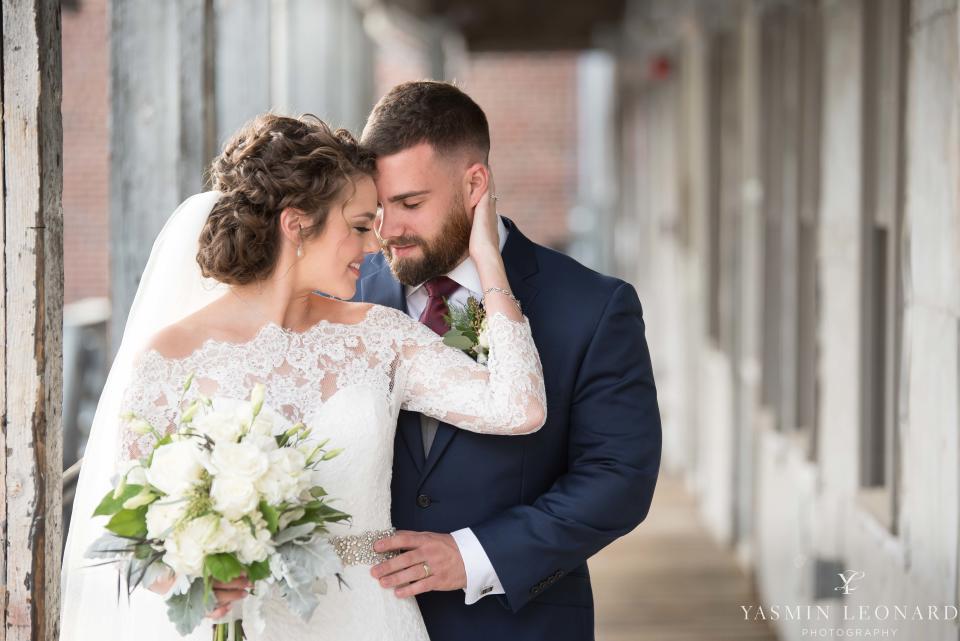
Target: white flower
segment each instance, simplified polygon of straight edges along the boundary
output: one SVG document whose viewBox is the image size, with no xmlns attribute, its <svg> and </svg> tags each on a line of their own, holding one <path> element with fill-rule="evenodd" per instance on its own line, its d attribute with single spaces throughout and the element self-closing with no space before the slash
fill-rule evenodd
<svg viewBox="0 0 960 641">
<path fill-rule="evenodd" d="M 169 534 L 169 532 L 182 517 L 187 506 L 187 501 L 182 499 L 161 499 L 149 505 L 146 515 L 147 538 L 161 538 Z"/>
<path fill-rule="evenodd" d="M 204 550 L 206 554 L 213 554 L 223 552 L 234 552 L 238 550 L 244 537 L 243 532 L 250 532 L 246 525 L 241 523 L 234 523 L 226 518 L 220 518 L 217 526 L 205 543 Z"/>
<path fill-rule="evenodd" d="M 244 479 L 251 483 L 258 479 L 267 471 L 268 461 L 261 450 L 256 445 L 244 441 L 239 443 L 223 442 L 217 443 L 214 447 L 210 459 L 210 471 L 219 476 L 228 475 Z"/>
<path fill-rule="evenodd" d="M 285 500 L 294 500 L 303 488 L 305 457 L 301 450 L 291 447 L 285 447 L 276 449 L 268 453 L 269 466 L 266 472 L 257 482 L 256 486 L 270 504 L 277 504 Z"/>
<path fill-rule="evenodd" d="M 244 437 L 243 442 L 257 448 L 264 453 L 268 453 L 279 448 L 278 447 L 276 440 L 273 436 L 260 435 L 261 434 L 250 433 Z"/>
<path fill-rule="evenodd" d="M 200 480 L 206 463 L 206 455 L 192 439 L 185 439 L 166 444 L 154 450 L 151 466 L 146 472 L 146 477 L 150 485 L 171 496 L 182 496 L 188 492 L 192 486 Z"/>
<path fill-rule="evenodd" d="M 487 327 L 487 322 L 485 318 L 481 323 L 480 330 L 478 336 L 477 344 L 486 350 L 490 347 L 488 334 Z"/>
<path fill-rule="evenodd" d="M 273 546 L 271 542 L 271 534 L 265 527 L 256 529 L 255 533 L 251 532 L 249 528 L 244 524 L 238 524 L 238 529 L 242 536 L 239 536 L 239 546 L 237 550 L 237 556 L 241 563 L 247 564 L 265 560 L 273 551 Z"/>
<path fill-rule="evenodd" d="M 219 519 L 213 515 L 207 515 L 193 519 L 177 530 L 165 541 L 165 554 L 162 560 L 177 573 L 181 573 L 196 576 L 202 575 L 203 563 L 209 541 L 214 535 L 219 524 Z"/>
<path fill-rule="evenodd" d="M 142 506 L 147 505 L 154 501 L 158 495 L 145 486 L 139 493 L 125 501 L 122 505 L 123 509 L 134 510 Z"/>
<path fill-rule="evenodd" d="M 254 484 L 251 479 L 229 474 L 220 474 L 215 477 L 212 483 L 210 493 L 214 509 L 224 516 L 230 519 L 239 519 L 257 509 L 260 497 Z"/>
<path fill-rule="evenodd" d="M 258 414 L 249 429 L 248 434 L 254 434 L 272 437 L 277 434 L 283 433 L 287 428 L 291 426 L 291 422 L 282 415 L 275 412 L 267 406 L 264 406 Z M 252 406 L 246 401 L 237 412 L 243 416 L 244 421 L 248 424 L 252 411 Z"/>
<path fill-rule="evenodd" d="M 147 480 L 145 471 L 141 464 L 139 459 L 131 459 L 123 463 L 119 471 L 119 475 L 125 477 L 127 484 L 140 485 L 147 485 Z M 114 479 L 115 486 L 119 479 Z"/>
<path fill-rule="evenodd" d="M 193 427 L 198 431 L 210 437 L 215 443 L 236 442 L 244 426 L 238 416 L 231 412 L 213 411 L 196 418 L 193 423 Z"/>
</svg>

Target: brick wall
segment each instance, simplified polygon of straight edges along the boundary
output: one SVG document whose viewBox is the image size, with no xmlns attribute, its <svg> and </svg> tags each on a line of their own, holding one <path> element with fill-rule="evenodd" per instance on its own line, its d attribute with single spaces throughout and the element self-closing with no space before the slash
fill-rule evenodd
<svg viewBox="0 0 960 641">
<path fill-rule="evenodd" d="M 64 180 L 63 193 L 64 227 L 65 298 L 67 303 L 89 296 L 106 296 L 108 292 L 108 187 L 109 172 L 108 103 L 108 47 L 107 0 L 78 0 L 76 9 L 64 7 L 62 13 L 63 77 L 63 96 Z"/>
<path fill-rule="evenodd" d="M 544 52 L 531 54 L 501 53 L 476 54 L 469 59 L 467 71 L 461 85 L 486 112 L 491 130 L 491 163 L 499 195 L 498 210 L 516 222 L 527 236 L 540 243 L 563 249 L 569 238 L 567 215 L 574 202 L 576 183 L 576 54 Z"/>
</svg>

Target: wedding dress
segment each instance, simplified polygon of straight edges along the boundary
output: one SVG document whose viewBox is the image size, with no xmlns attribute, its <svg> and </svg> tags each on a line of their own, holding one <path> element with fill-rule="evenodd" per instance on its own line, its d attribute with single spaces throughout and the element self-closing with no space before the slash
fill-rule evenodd
<svg viewBox="0 0 960 641">
<path fill-rule="evenodd" d="M 331 535 L 348 539 L 374 536 L 390 528 L 392 451 L 399 410 L 417 411 L 474 432 L 504 435 L 541 427 L 546 409 L 542 370 L 527 318 L 516 322 L 499 313 L 487 319 L 490 348 L 488 365 L 479 365 L 461 351 L 445 346 L 438 334 L 399 311 L 372 305 L 359 323 L 345 324 L 322 321 L 303 332 L 288 331 L 270 322 L 248 341 L 235 343 L 209 339 L 185 358 L 169 358 L 147 349 L 120 369 L 123 347 L 110 376 L 123 375 L 119 409 L 139 414 L 156 426 L 170 425 L 187 376 L 195 376 L 186 400 L 199 393 L 213 398 L 244 399 L 257 382 L 265 385 L 265 405 L 291 424 L 301 421 L 312 428 L 315 439 L 330 439 L 329 448 L 343 448 L 343 453 L 320 466 L 322 486 L 337 500 L 333 505 L 353 517 L 349 523 L 331 525 Z M 345 562 L 342 586 L 330 581 L 310 621 L 304 622 L 277 599 L 264 604 L 265 631 L 246 630 L 249 639 L 300 641 L 319 639 L 419 641 L 429 639 L 414 598 L 398 599 L 392 589 L 383 589 L 368 573 L 377 556 L 367 544 Z M 89 496 L 82 501 L 79 491 L 64 566 L 64 610 L 61 619 L 61 639 L 123 638 L 180 639 L 166 615 L 162 597 L 142 589 L 118 603 L 102 568 L 85 568 L 77 556 L 82 553 L 82 542 L 103 526 L 90 526 Z M 116 460 L 141 456 L 147 437 L 114 428 Z M 103 486 L 104 479 L 93 480 L 97 470 L 83 470 L 80 484 Z M 209 639 L 211 629 L 203 624 L 188 638 Z M 195 205 L 192 220 L 213 205 Z M 205 293 L 185 306 L 191 309 L 211 294 Z M 199 222 L 193 220 L 182 233 L 192 235 Z"/>
<path fill-rule="evenodd" d="M 489 319 L 491 358 L 487 367 L 481 366 L 460 351 L 446 346 L 432 330 L 394 309 L 372 305 L 363 321 L 350 325 L 321 322 L 302 333 L 289 332 L 272 323 L 264 326 L 251 341 L 236 344 L 210 340 L 185 359 L 169 359 L 152 350 L 139 361 L 123 406 L 157 425 L 172 425 L 172 413 L 188 375 L 195 375 L 186 403 L 198 392 L 213 398 L 244 399 L 255 382 L 265 385 L 265 405 L 289 420 L 278 432 L 300 421 L 311 427 L 316 438 L 330 438 L 330 447 L 345 449 L 341 455 L 321 465 L 319 482 L 335 501 L 334 505 L 353 516 L 351 525 L 332 524 L 332 536 L 390 529 L 392 447 L 399 409 L 421 412 L 465 429 L 483 433 L 510 434 L 544 412 L 542 373 L 527 321 L 515 322 L 500 314 Z M 420 641 L 428 638 L 414 599 L 399 600 L 391 590 L 382 588 L 369 574 L 370 564 L 347 565 L 343 577 L 347 587 L 329 586 L 310 622 L 304 623 L 280 602 L 269 604 L 262 638 L 249 631 L 250 638 L 286 640 L 319 639 Z M 140 457 L 142 443 L 128 430 L 125 449 L 133 457 Z"/>
</svg>

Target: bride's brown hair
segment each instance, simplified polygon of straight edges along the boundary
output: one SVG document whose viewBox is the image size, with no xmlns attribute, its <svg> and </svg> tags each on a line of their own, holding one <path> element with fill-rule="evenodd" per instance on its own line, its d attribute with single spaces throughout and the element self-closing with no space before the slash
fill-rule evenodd
<svg viewBox="0 0 960 641">
<path fill-rule="evenodd" d="M 373 155 L 358 144 L 354 137 L 345 129 L 332 130 L 326 123 L 311 115 L 294 118 L 265 113 L 243 126 L 226 144 L 222 152 L 212 163 L 209 174 L 212 188 L 222 194 L 209 216 L 200 235 L 197 261 L 204 276 L 232 285 L 244 285 L 268 277 L 273 271 L 278 260 L 280 241 L 279 221 L 282 210 L 288 207 L 299 209 L 310 219 L 310 225 L 303 225 L 303 238 L 314 235 L 323 229 L 331 206 L 341 200 L 344 189 L 358 175 L 372 175 L 375 167 Z"/>
</svg>

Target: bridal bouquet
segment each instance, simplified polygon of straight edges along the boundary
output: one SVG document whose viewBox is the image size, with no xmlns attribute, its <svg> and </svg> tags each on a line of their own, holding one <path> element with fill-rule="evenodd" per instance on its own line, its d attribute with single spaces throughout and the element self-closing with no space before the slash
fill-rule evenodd
<svg viewBox="0 0 960 641">
<path fill-rule="evenodd" d="M 276 595 L 305 620 L 309 619 L 330 576 L 340 579 L 341 563 L 326 535 L 328 523 L 346 521 L 350 516 L 330 506 L 324 490 L 316 482 L 316 468 L 341 452 L 325 449 L 327 442 L 310 442 L 311 429 L 299 423 L 281 432 L 285 419 L 263 407 L 264 386 L 254 386 L 248 401 L 229 402 L 201 397 L 184 408 L 184 396 L 191 386 L 192 376 L 185 382 L 177 409 L 179 415 L 174 432 L 164 435 L 141 417 L 128 413 L 122 417 L 136 433 L 156 435 L 155 447 L 143 458 L 133 462 L 102 500 L 93 515 L 109 517 L 104 534 L 87 550 L 87 556 L 108 563 L 120 563 L 129 594 L 140 585 L 151 586 L 160 578 L 174 583 L 165 596 L 169 617 L 181 635 L 190 634 L 216 606 L 212 581 L 228 582 L 245 576 L 253 587 L 242 603 L 242 619 L 262 630 L 259 605 L 268 593 Z M 244 638 L 240 619 L 214 624 L 214 641 Z"/>
</svg>

